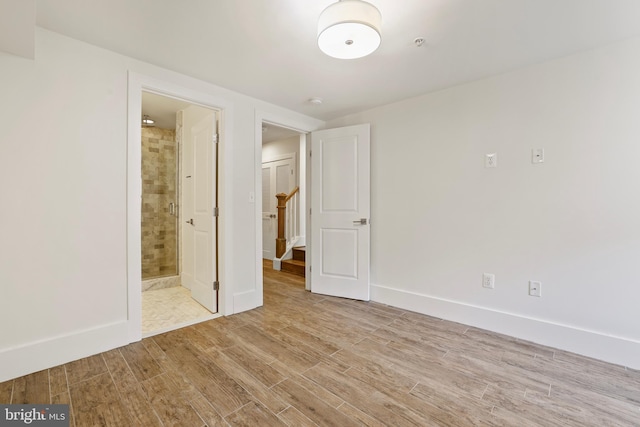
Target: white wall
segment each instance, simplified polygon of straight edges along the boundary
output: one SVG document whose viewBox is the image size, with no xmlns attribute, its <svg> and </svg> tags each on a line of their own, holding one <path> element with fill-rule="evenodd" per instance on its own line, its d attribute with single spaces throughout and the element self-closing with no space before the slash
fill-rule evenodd
<svg viewBox="0 0 640 427">
<path fill-rule="evenodd" d="M 36 18 L 36 7 L 35 0 L 0 0 L 0 52 L 4 52 L 20 56 L 26 58 L 33 59 L 35 54 L 35 34 L 34 29 Z"/>
<path fill-rule="evenodd" d="M 262 148 L 262 161 L 268 161 L 282 155 L 286 154 L 295 153 L 296 170 L 295 173 L 298 178 L 298 170 L 300 162 L 300 138 L 297 134 L 296 136 L 282 140 L 263 143 Z M 299 182 L 297 178 L 295 182 Z"/>
<path fill-rule="evenodd" d="M 221 215 L 225 277 L 221 284 L 225 291 L 224 315 L 262 304 L 261 260 L 256 256 L 260 221 L 258 210 L 260 192 L 256 190 L 256 139 L 264 116 L 274 117 L 313 129 L 322 126 L 321 122 L 197 80 L 122 56 L 40 29 L 36 29 L 36 61 L 0 53 L 0 157 L 3 161 L 0 170 L 2 208 L 0 212 L 0 323 L 4 326 L 0 333 L 0 381 L 52 366 L 128 343 L 127 292 L 127 76 L 130 71 L 222 99 L 229 110 L 229 119 L 222 163 L 224 202 Z M 254 203 L 248 197 L 252 191 L 257 196 Z"/>
<path fill-rule="evenodd" d="M 378 301 L 489 329 L 640 369 L 640 163 L 640 38 L 621 43 L 338 119 L 328 123 L 328 127 L 370 122 L 372 127 L 372 296 Z M 542 281 L 542 298 L 528 297 L 528 280 Z M 483 271 L 497 275 L 494 291 L 480 286 Z M 498 152 L 498 169 L 484 169 L 484 154 Z M 546 162 L 537 165 L 531 164 L 531 149 L 545 149 Z"/>
</svg>

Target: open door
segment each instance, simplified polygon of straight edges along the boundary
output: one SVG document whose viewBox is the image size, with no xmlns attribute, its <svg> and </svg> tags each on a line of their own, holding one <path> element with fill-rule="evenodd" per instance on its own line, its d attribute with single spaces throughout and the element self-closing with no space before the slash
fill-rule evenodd
<svg viewBox="0 0 640 427">
<path fill-rule="evenodd" d="M 369 283 L 370 251 L 370 124 L 359 125 L 313 132 L 312 136 L 311 221 L 312 245 L 311 282 L 311 292 L 368 301 L 370 297 Z"/>
<path fill-rule="evenodd" d="M 191 137 L 184 141 L 183 152 L 185 169 L 183 173 L 184 209 L 183 222 L 183 280 L 187 282 L 187 286 L 191 291 L 192 297 L 211 312 L 217 312 L 217 290 L 214 284 L 217 258 L 215 253 L 216 231 L 214 211 L 216 200 L 217 185 L 216 181 L 217 153 L 217 127 L 216 116 L 213 112 L 197 122 L 191 129 Z"/>
</svg>

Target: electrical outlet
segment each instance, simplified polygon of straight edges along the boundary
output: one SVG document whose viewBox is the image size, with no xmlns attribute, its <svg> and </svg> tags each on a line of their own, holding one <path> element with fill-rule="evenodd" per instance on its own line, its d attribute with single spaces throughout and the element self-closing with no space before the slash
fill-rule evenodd
<svg viewBox="0 0 640 427">
<path fill-rule="evenodd" d="M 537 281 L 529 281 L 529 294 L 530 296 L 541 297 L 541 282 Z"/>
<path fill-rule="evenodd" d="M 494 274 L 484 273 L 483 276 L 483 281 L 482 283 L 483 287 L 487 288 L 494 289 L 495 285 L 495 276 Z"/>
<path fill-rule="evenodd" d="M 489 153 L 485 155 L 485 168 L 496 168 L 497 166 L 497 153 Z"/>
</svg>

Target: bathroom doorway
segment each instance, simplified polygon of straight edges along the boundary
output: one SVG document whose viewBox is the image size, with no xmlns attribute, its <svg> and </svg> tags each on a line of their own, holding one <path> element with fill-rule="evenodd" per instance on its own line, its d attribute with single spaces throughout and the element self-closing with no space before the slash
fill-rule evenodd
<svg viewBox="0 0 640 427">
<path fill-rule="evenodd" d="M 213 140 L 217 132 L 218 111 L 174 98 L 142 91 L 141 146 L 142 195 L 141 212 L 142 337 L 146 337 L 217 317 L 217 292 L 212 286 L 217 277 L 217 259 L 216 252 L 217 227 L 212 212 L 217 203 L 217 141 Z"/>
</svg>

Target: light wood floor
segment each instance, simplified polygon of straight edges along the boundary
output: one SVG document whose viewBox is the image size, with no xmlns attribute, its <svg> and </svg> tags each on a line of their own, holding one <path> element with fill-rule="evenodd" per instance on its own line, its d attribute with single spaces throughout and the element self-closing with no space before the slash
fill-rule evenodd
<svg viewBox="0 0 640 427">
<path fill-rule="evenodd" d="M 284 273 L 265 271 L 264 307 L 225 318 L 220 318 L 146 339 L 141 342 L 0 384 L 0 403 L 71 403 L 74 426 L 247 426 L 469 426 L 473 425 L 540 426 L 640 426 L 640 373 L 631 370 L 457 324 L 381 305 L 320 296 L 303 291 L 303 279 Z"/>
</svg>

